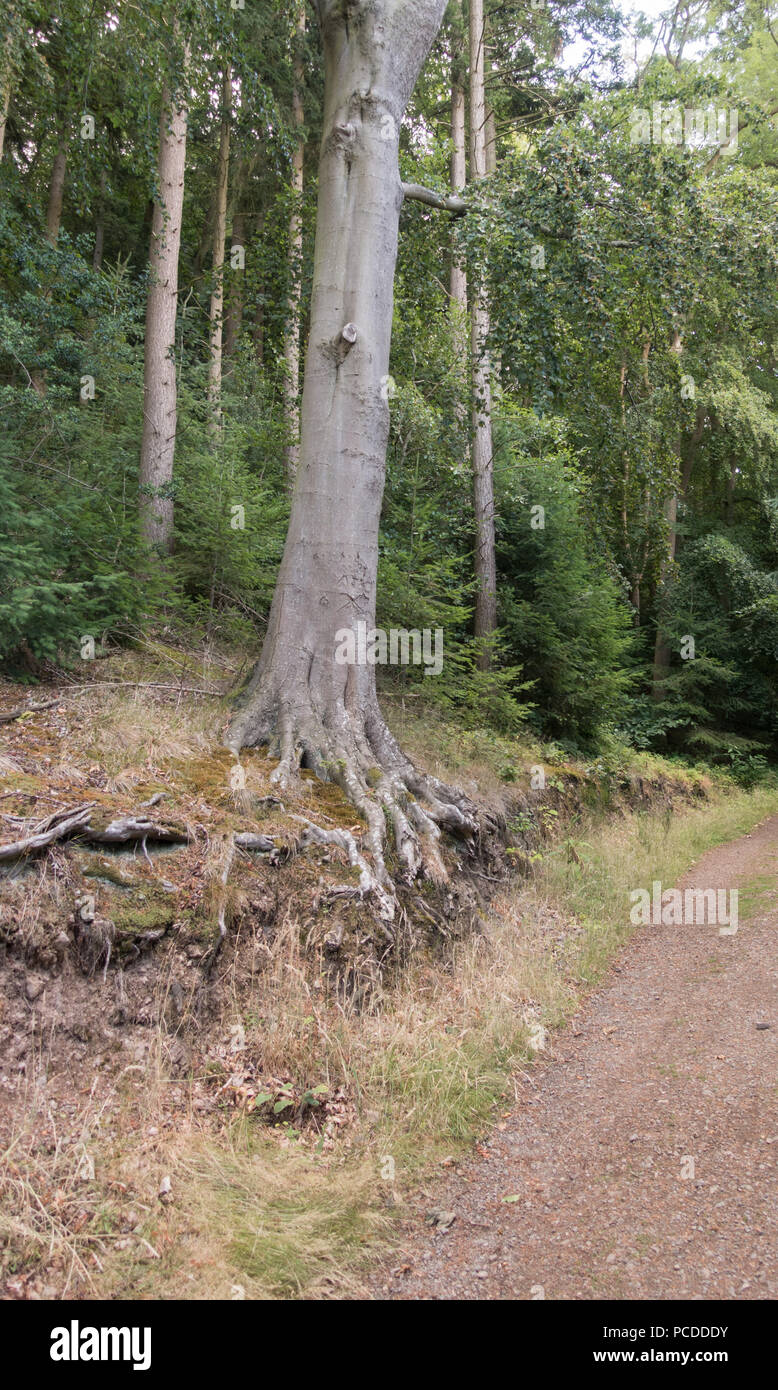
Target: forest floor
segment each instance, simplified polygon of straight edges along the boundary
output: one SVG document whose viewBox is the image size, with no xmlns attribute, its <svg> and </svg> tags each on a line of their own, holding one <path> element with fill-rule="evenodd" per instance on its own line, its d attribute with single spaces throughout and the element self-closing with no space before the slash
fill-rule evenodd
<svg viewBox="0 0 778 1390">
<path fill-rule="evenodd" d="M 652 926 L 635 933 L 614 960 L 604 984 L 555 1037 L 544 1064 L 523 1079 L 518 1105 L 458 1171 L 416 1200 L 392 1263 L 373 1281 L 377 1297 L 407 1299 L 775 1299 L 778 1295 L 775 1255 L 778 1225 L 778 817 L 771 818 L 747 836 L 707 853 L 681 882 L 681 888 L 739 887 L 742 919 L 736 935 L 721 935 L 710 925 Z"/>
<path fill-rule="evenodd" d="M 382 1250 L 409 1243 L 411 1256 L 393 1255 L 372 1296 L 446 1294 L 431 1276 L 436 1262 L 462 1241 L 462 1263 L 449 1274 L 490 1293 L 499 1263 L 472 1249 L 464 1178 L 450 1199 L 458 1217 L 448 1234 L 422 1240 L 417 1230 L 433 1200 L 417 1194 L 479 1151 L 489 1153 L 539 1109 L 527 1102 L 557 1084 L 544 1059 L 579 1045 L 577 1011 L 601 1007 L 586 1000 L 620 950 L 619 971 L 655 948 L 656 930 L 629 927 L 629 890 L 657 878 L 670 885 L 713 845 L 731 841 L 778 811 L 775 789 L 740 790 L 730 781 L 617 747 L 589 764 L 528 738 L 464 730 L 397 692 L 383 699 L 394 731 L 419 766 L 464 788 L 502 831 L 476 847 L 448 845 L 449 885 L 418 884 L 405 891 L 401 930 L 390 947 L 359 897 L 355 870 L 340 847 L 304 841 L 301 818 L 363 834 L 341 792 L 306 773 L 281 804 L 269 780 L 273 764 L 256 752 L 242 758 L 245 784 L 234 785 L 233 760 L 221 744 L 239 659 L 177 653 L 159 645 L 101 660 L 91 687 L 0 687 L 0 849 L 82 810 L 97 836 L 118 819 L 150 817 L 157 828 L 147 839 L 116 846 L 75 833 L 0 865 L 0 1298 L 353 1298 L 369 1293 L 370 1272 Z M 608 1007 L 620 1016 L 589 1063 L 609 1080 L 577 1100 L 597 1121 L 578 1128 L 588 1144 L 607 1124 L 614 1050 L 656 1026 L 658 1063 L 680 1068 L 685 1034 L 674 1034 L 653 994 L 674 993 L 673 1020 L 689 1011 L 675 975 L 688 966 L 715 1003 L 732 975 L 747 1047 L 773 1048 L 775 1033 L 750 1030 L 767 1001 L 738 964 L 756 926 L 727 941 L 667 942 L 680 967 Z M 524 1190 L 508 1168 L 483 1200 L 481 1239 L 528 1213 L 539 1237 L 559 1229 L 554 1200 Z M 601 1148 L 601 1179 L 578 1192 L 596 1213 L 621 1170 Z M 709 1067 L 712 1117 L 739 1051 L 716 1047 L 732 1064 Z M 538 1261 L 531 1282 L 562 1298 L 573 1287 Z M 655 1118 L 623 1124 L 634 1163 Z M 583 1172 L 571 1108 L 568 1152 L 553 1171 Z M 248 851 L 233 838 L 249 832 L 268 837 L 274 848 Z M 699 1168 L 707 1193 L 730 1182 Z M 657 1086 L 672 1100 L 673 1072 L 657 1072 Z M 530 791 L 530 769 L 545 768 L 545 789 Z M 182 833 L 175 845 L 157 838 L 166 826 Z M 604 1266 L 611 1290 L 622 1262 Z M 680 1154 L 698 1152 L 679 1129 Z M 648 1225 L 635 1236 L 642 1259 Z M 707 1163 L 700 1121 L 699 1163 Z"/>
</svg>

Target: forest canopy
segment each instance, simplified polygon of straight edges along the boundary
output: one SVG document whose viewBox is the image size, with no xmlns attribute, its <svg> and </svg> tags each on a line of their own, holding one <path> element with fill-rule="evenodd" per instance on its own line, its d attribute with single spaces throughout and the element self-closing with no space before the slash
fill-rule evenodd
<svg viewBox="0 0 778 1390">
<path fill-rule="evenodd" d="M 611 740 L 722 762 L 750 781 L 778 754 L 778 8 L 768 0 L 681 0 L 649 20 L 605 0 L 560 0 L 520 5 L 451 0 L 396 133 L 403 186 L 388 373 L 382 375 L 389 437 L 378 543 L 377 623 L 386 629 L 443 630 L 446 656 L 440 676 L 426 679 L 422 663 L 378 672 L 473 727 L 530 729 L 575 750 Z M 265 639 L 300 463 L 301 406 L 322 178 L 333 179 L 322 42 L 332 7 L 289 0 L 114 4 L 80 0 L 12 0 L 5 8 L 0 67 L 0 664 L 14 678 L 39 681 L 152 631 L 185 645 L 238 646 L 254 659 Z"/>
</svg>

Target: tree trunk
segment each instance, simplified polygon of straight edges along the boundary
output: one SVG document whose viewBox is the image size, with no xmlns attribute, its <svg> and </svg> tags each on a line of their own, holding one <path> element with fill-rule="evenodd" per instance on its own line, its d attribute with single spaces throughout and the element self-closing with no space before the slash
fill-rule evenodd
<svg viewBox="0 0 778 1390">
<path fill-rule="evenodd" d="M 487 175 L 495 173 L 497 168 L 497 144 L 496 125 L 494 111 L 488 106 L 485 117 L 485 166 Z"/>
<path fill-rule="evenodd" d="M 255 358 L 258 365 L 262 366 L 264 362 L 264 333 L 265 325 L 264 306 L 262 298 L 258 296 L 255 306 L 252 327 L 252 339 L 254 346 Z"/>
<path fill-rule="evenodd" d="M 99 271 L 102 266 L 104 243 L 105 199 L 106 182 L 107 182 L 105 170 L 100 173 L 97 213 L 97 220 L 95 230 L 95 239 L 92 266 L 93 270 Z"/>
<path fill-rule="evenodd" d="M 467 183 L 466 152 L 466 98 L 463 77 L 464 41 L 455 35 L 452 56 L 451 83 L 451 138 L 452 148 L 450 168 L 450 184 L 452 193 L 461 195 Z M 463 316 L 467 308 L 467 278 L 465 266 L 461 259 L 453 255 L 450 273 L 450 299 Z M 457 6 L 457 22 L 463 24 L 461 0 Z M 467 344 L 463 344 L 463 357 Z"/>
<path fill-rule="evenodd" d="M 67 147 L 64 135 L 59 140 L 53 164 L 48 196 L 46 220 L 46 238 L 51 246 L 56 246 L 60 227 L 63 204 L 67 157 Z"/>
<path fill-rule="evenodd" d="M 224 355 L 228 358 L 234 356 L 239 342 L 242 326 L 245 285 L 245 270 L 239 267 L 234 272 L 231 283 L 231 290 L 225 319 L 224 340 Z M 244 213 L 237 209 L 233 215 L 231 243 L 233 248 L 245 250 L 246 240 L 246 226 Z"/>
<path fill-rule="evenodd" d="M 672 572 L 676 560 L 677 544 L 677 517 L 679 500 L 685 501 L 690 483 L 694 456 L 704 433 L 706 414 L 705 408 L 700 404 L 697 409 L 695 425 L 685 452 L 683 445 L 683 433 L 679 437 L 677 449 L 680 486 L 666 501 L 664 512 L 668 530 L 668 546 L 660 577 L 660 585 L 664 586 Z M 671 648 L 660 619 L 657 624 L 653 668 L 653 697 L 659 701 L 666 695 L 666 681 L 671 665 Z M 681 332 L 676 328 L 670 350 L 680 356 L 683 350 Z"/>
<path fill-rule="evenodd" d="M 457 359 L 457 387 L 454 411 L 464 442 L 468 437 L 468 403 L 469 386 L 467 308 L 467 274 L 464 260 L 458 250 L 455 236 L 452 232 L 452 254 L 449 283 L 452 340 Z M 461 0 L 457 1 L 455 18 L 456 28 L 452 35 L 451 88 L 451 139 L 450 186 L 452 194 L 461 196 L 465 190 L 467 179 L 466 148 L 466 99 L 464 81 L 465 56 L 464 19 Z M 466 466 L 466 446 L 463 445 L 462 468 Z"/>
<path fill-rule="evenodd" d="M 301 307 L 301 266 L 303 243 L 302 204 L 303 193 L 304 145 L 303 125 L 304 121 L 303 94 L 304 75 L 302 45 L 306 27 L 305 0 L 298 0 L 295 41 L 297 46 L 294 58 L 294 83 L 292 97 L 292 119 L 296 134 L 292 160 L 291 194 L 292 204 L 289 227 L 288 263 L 289 281 L 289 301 L 284 343 L 285 374 L 284 379 L 285 418 L 288 438 L 285 453 L 288 481 L 292 484 L 297 470 L 300 454 L 299 434 L 300 428 L 299 395 Z"/>
<path fill-rule="evenodd" d="M 475 636 L 480 641 L 479 666 L 488 670 L 491 663 L 490 639 L 496 629 L 497 615 L 492 428 L 491 423 L 491 369 L 486 343 L 490 326 L 488 308 L 483 288 L 471 287 L 472 436 L 471 443 L 475 529 L 475 573 L 476 581 Z M 486 116 L 484 92 L 484 63 L 485 33 L 483 0 L 470 0 L 469 14 L 470 65 L 470 180 L 482 179 L 486 174 Z"/>
<path fill-rule="evenodd" d="M 0 71 L 0 161 L 3 156 L 5 134 L 13 80 L 13 24 L 14 18 L 13 11 L 9 9 L 8 18 L 9 28 L 6 36 Z"/>
<path fill-rule="evenodd" d="M 213 281 L 210 304 L 210 350 L 208 392 L 210 411 L 209 427 L 213 436 L 218 436 L 221 429 L 221 401 L 224 288 L 224 270 L 230 142 L 232 87 L 231 65 L 227 64 L 224 69 L 222 82 L 220 140 L 218 156 L 212 267 Z"/>
<path fill-rule="evenodd" d="M 243 708 L 232 721 L 228 744 L 237 755 L 242 746 L 268 743 L 281 758 L 273 779 L 282 785 L 292 777 L 300 761 L 338 782 L 365 818 L 373 868 L 363 870 L 363 886 L 376 892 L 385 918 L 393 912 L 392 886 L 384 864 L 385 814 L 393 824 L 397 853 L 407 874 L 414 875 L 423 861 L 443 872 L 435 847 L 439 823 L 470 831 L 475 825 L 464 798 L 419 775 L 392 738 L 378 708 L 374 664 L 342 661 L 343 633 L 374 628 L 379 524 L 384 485 L 389 421 L 387 394 L 394 274 L 402 193 L 398 167 L 399 123 L 445 10 L 445 0 L 319 0 L 325 62 L 325 87 L 310 331 L 302 400 L 300 456 L 288 532 L 261 658 L 251 678 Z"/>
<path fill-rule="evenodd" d="M 177 300 L 178 261 L 180 248 L 186 152 L 187 116 L 182 97 L 173 99 L 167 87 L 163 89 L 158 165 L 159 198 L 154 207 L 150 248 L 150 272 L 146 318 L 144 378 L 144 414 L 140 464 L 140 511 L 142 535 L 147 544 L 162 553 L 171 552 L 173 535 L 173 501 L 171 493 L 177 421 L 177 389 L 174 353 Z"/>
<path fill-rule="evenodd" d="M 737 475 L 737 469 L 735 461 L 731 460 L 730 465 L 726 489 L 725 518 L 727 525 L 731 527 L 734 523 L 735 488 Z"/>
</svg>

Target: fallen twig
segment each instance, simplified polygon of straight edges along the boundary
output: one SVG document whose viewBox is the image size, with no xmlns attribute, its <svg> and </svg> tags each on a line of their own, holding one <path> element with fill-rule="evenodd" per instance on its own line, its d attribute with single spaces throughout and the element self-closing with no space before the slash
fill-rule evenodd
<svg viewBox="0 0 778 1390">
<path fill-rule="evenodd" d="M 36 833 L 5 845 L 0 845 L 0 861 L 10 860 L 32 851 L 42 848 L 55 841 L 65 837 L 77 829 L 81 829 L 88 825 L 94 803 L 90 803 L 66 814 L 60 813 L 55 823 Z"/>
<path fill-rule="evenodd" d="M 272 852 L 275 848 L 275 842 L 269 837 L 259 833 L 241 832 L 234 835 L 234 843 L 240 848 L 247 850 L 258 852 Z"/>
<path fill-rule="evenodd" d="M 14 721 L 27 713 L 35 713 L 52 707 L 79 694 L 98 690 L 104 687 L 115 688 L 154 689 L 167 691 L 180 694 L 185 693 L 203 695 L 221 699 L 225 692 L 201 687 L 193 687 L 153 682 L 109 681 L 97 681 L 86 684 L 69 686 L 55 698 L 33 704 L 20 705 L 7 712 L 0 712 L 0 724 Z"/>
<path fill-rule="evenodd" d="M 185 831 L 162 825 L 147 818 L 130 816 L 114 820 L 102 830 L 96 830 L 88 825 L 81 837 L 100 844 L 110 844 L 149 839 L 170 843 L 186 843 L 190 838 Z"/>
<path fill-rule="evenodd" d="M 95 804 L 91 802 L 79 807 L 57 812 L 37 827 L 34 833 L 7 844 L 0 844 L 0 862 L 14 859 L 75 833 L 81 839 L 98 844 L 117 844 L 150 839 L 165 843 L 188 843 L 190 835 L 184 830 L 160 824 L 144 818 L 130 816 L 111 821 L 106 827 L 99 829 L 91 826 L 91 817 Z"/>
</svg>

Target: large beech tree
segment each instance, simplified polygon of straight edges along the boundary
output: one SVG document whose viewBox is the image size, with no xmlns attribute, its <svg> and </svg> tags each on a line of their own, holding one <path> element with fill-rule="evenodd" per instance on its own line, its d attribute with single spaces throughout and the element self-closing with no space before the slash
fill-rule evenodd
<svg viewBox="0 0 778 1390">
<path fill-rule="evenodd" d="M 301 412 L 300 456 L 286 541 L 263 649 L 241 708 L 232 721 L 227 742 L 237 755 L 243 746 L 267 744 L 280 759 L 273 778 L 283 786 L 301 764 L 340 784 L 366 820 L 372 882 L 387 904 L 392 887 L 383 858 L 386 821 L 392 824 L 398 858 L 412 877 L 424 862 L 431 873 L 445 873 L 436 846 L 440 825 L 465 833 L 476 828 L 472 808 L 464 796 L 419 773 L 399 748 L 378 707 L 374 665 L 338 664 L 338 631 L 375 623 L 379 521 L 384 487 L 389 418 L 387 387 L 399 216 L 403 198 L 425 193 L 401 184 L 398 163 L 400 121 L 443 17 L 446 0 L 317 0 L 325 63 L 325 90 L 309 340 Z"/>
</svg>

